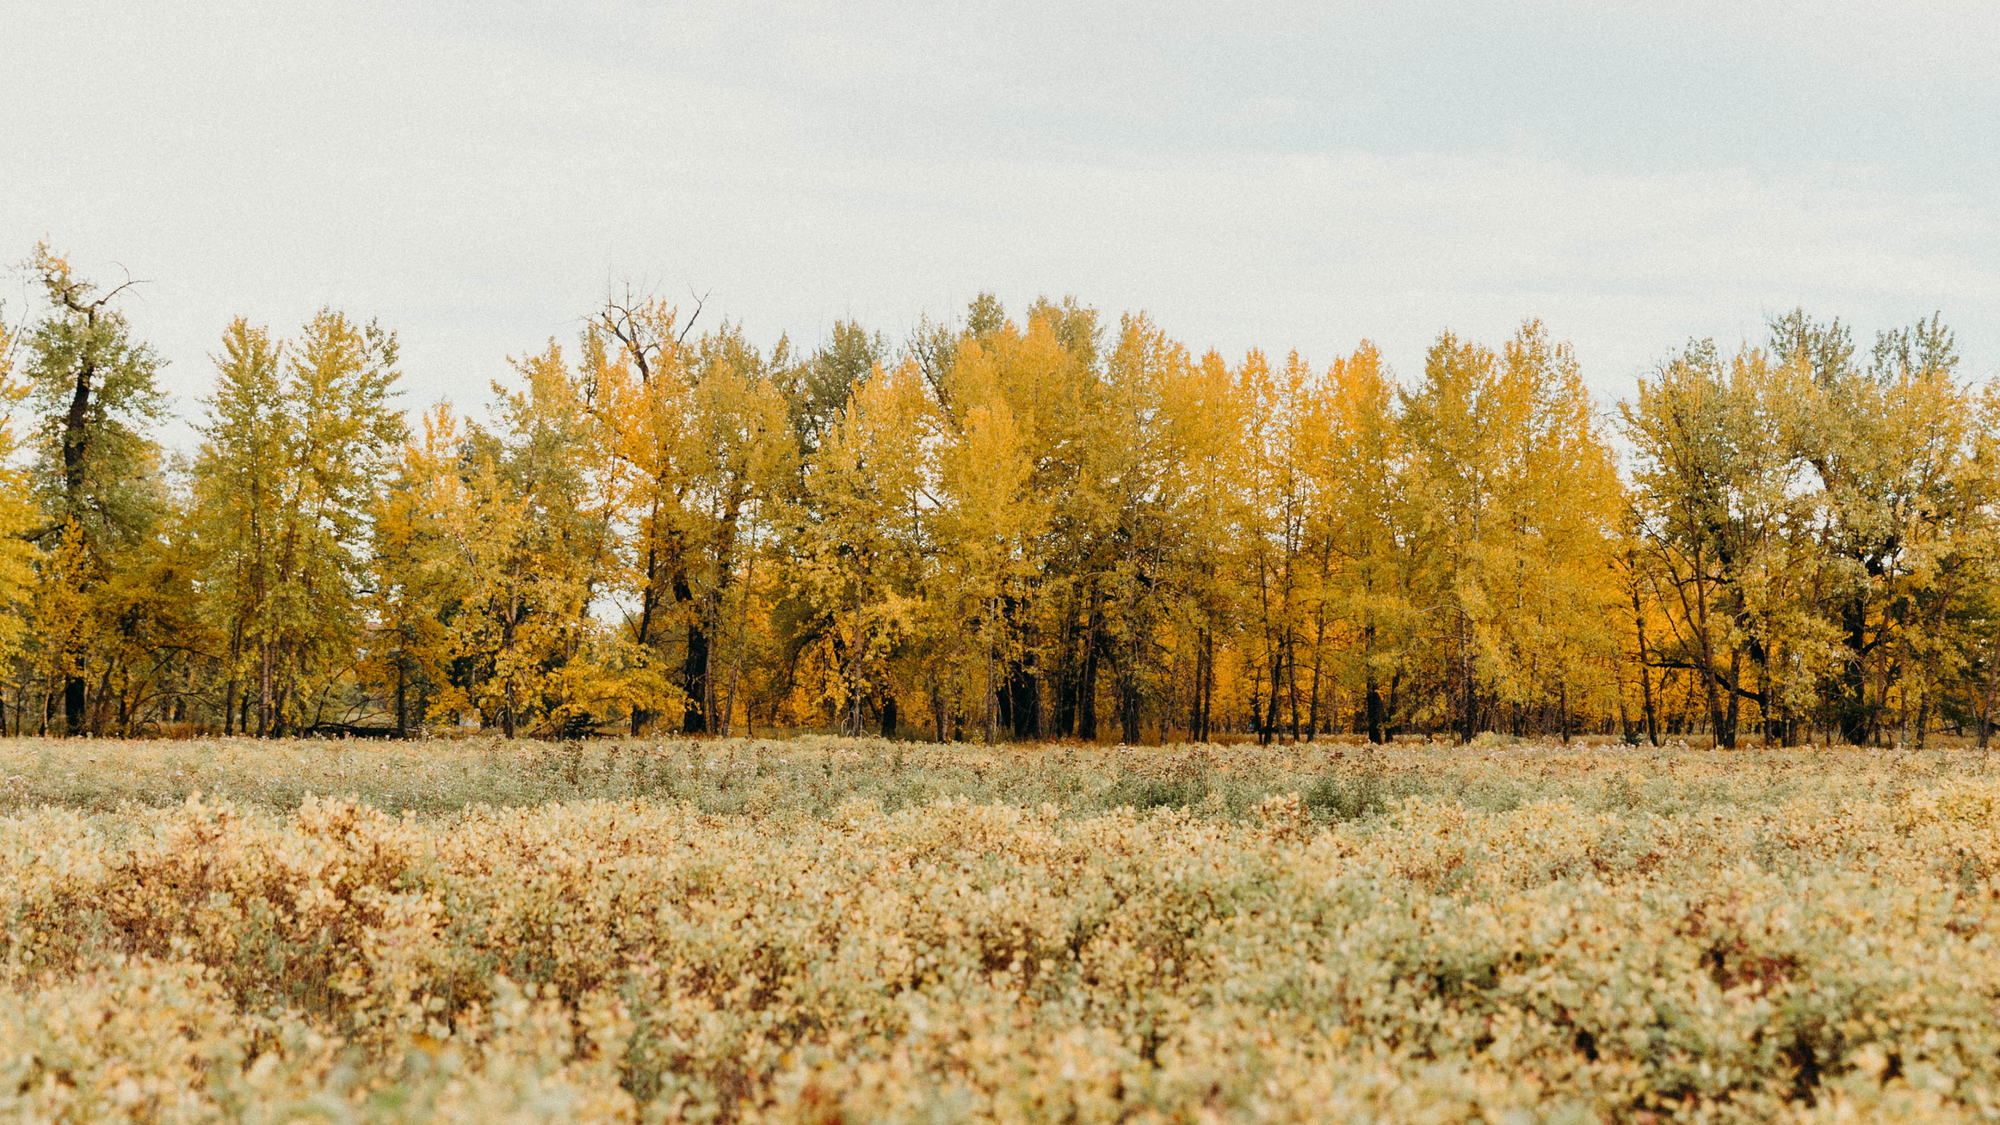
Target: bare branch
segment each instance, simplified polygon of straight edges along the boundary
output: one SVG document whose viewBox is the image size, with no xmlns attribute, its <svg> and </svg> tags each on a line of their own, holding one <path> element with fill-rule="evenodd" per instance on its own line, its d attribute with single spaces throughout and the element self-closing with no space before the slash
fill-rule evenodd
<svg viewBox="0 0 2000 1125">
<path fill-rule="evenodd" d="M 695 308 L 693 313 L 689 316 L 676 340 L 677 347 L 684 342 L 686 337 L 693 328 L 705 306 L 709 296 L 713 292 L 696 295 L 690 287 L 690 295 L 695 298 Z"/>
</svg>

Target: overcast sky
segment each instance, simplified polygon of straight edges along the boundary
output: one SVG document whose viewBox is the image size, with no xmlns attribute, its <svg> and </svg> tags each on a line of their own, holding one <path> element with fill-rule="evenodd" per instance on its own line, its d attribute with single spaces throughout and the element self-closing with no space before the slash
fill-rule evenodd
<svg viewBox="0 0 2000 1125">
<path fill-rule="evenodd" d="M 635 281 L 677 296 L 695 289 L 761 341 L 819 342 L 834 319 L 852 317 L 899 339 L 920 314 L 951 318 L 982 288 L 1018 308 L 1038 294 L 1073 294 L 1108 313 L 1142 308 L 1194 350 L 1299 349 L 1320 363 L 1372 337 L 1406 378 L 1441 328 L 1497 343 L 1529 315 L 1571 340 L 1607 403 L 1686 338 L 1757 339 L 1767 315 L 1798 305 L 1875 330 L 1939 310 L 1958 331 L 1968 377 L 1992 377 L 2000 352 L 2000 5 L 1919 3 L 1039 4 L 239 3 L 0 0 L 0 261 L 17 262 L 43 237 L 98 277 L 148 279 L 127 312 L 170 363 L 163 380 L 188 412 L 210 384 L 216 337 L 235 314 L 287 331 L 326 303 L 399 331 L 411 406 L 439 397 L 479 405 L 509 356 L 570 337 L 609 284 Z M 11 321 L 30 297 L 17 270 L 0 281 Z"/>
</svg>

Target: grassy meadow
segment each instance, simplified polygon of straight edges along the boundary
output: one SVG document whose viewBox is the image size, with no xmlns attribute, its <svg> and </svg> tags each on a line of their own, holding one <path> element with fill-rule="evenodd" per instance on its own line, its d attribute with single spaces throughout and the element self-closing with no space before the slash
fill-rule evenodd
<svg viewBox="0 0 2000 1125">
<path fill-rule="evenodd" d="M 810 738 L 796 741 L 429 742 L 12 740 L 0 745 L 0 1119 L 26 1121 L 1382 1121 L 1977 1121 L 2000 1116 L 2000 776 L 1983 752 L 1591 746 L 969 747 Z"/>
</svg>

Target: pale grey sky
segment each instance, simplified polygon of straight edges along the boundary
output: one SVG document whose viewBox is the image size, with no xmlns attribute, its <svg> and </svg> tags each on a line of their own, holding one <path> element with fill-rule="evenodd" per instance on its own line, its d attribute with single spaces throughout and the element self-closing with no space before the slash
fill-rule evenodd
<svg viewBox="0 0 2000 1125">
<path fill-rule="evenodd" d="M 0 0 L 0 261 L 19 261 L 44 236 L 96 275 L 150 278 L 127 311 L 171 363 L 164 380 L 188 410 L 209 387 L 214 340 L 238 313 L 287 331 L 324 303 L 381 320 L 402 336 L 410 406 L 442 396 L 475 407 L 511 355 L 572 334 L 607 285 L 633 280 L 679 295 L 696 288 L 761 341 L 819 342 L 833 319 L 852 316 L 899 339 L 920 314 L 951 318 L 983 287 L 1018 308 L 1039 293 L 1075 295 L 1108 313 L 1141 308 L 1196 350 L 1300 349 L 1320 363 L 1372 336 L 1407 378 L 1440 328 L 1496 343 L 1529 315 L 1575 343 L 1594 385 L 1609 398 L 1688 337 L 1760 338 L 1765 315 L 1797 305 L 1874 330 L 1939 310 L 1959 332 L 1969 377 L 2000 368 L 2000 5 L 1988 3 L 835 4 L 101 2 L 73 5 Z M 0 284 L 10 319 L 25 311 L 21 277 Z"/>
</svg>

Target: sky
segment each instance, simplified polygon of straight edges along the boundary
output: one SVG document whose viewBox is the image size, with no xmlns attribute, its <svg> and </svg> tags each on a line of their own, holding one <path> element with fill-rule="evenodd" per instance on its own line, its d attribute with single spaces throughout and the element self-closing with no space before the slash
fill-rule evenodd
<svg viewBox="0 0 2000 1125">
<path fill-rule="evenodd" d="M 396 330 L 408 403 L 484 404 L 513 356 L 571 339 L 607 290 L 636 285 L 740 322 L 753 340 L 815 346 L 845 317 L 900 340 L 921 316 L 950 320 L 984 289 L 1018 310 L 1038 295 L 1073 295 L 1107 315 L 1139 309 L 1196 352 L 1298 351 L 1322 364 L 1372 338 L 1406 380 L 1441 329 L 1497 345 L 1530 316 L 1571 342 L 1606 407 L 1687 339 L 1761 340 L 1766 318 L 1795 306 L 1855 323 L 1859 339 L 1938 311 L 1957 331 L 1969 380 L 2000 373 L 2000 4 L 1822 3 L 999 4 L 215 2 L 58 4 L 0 0 L 0 262 L 19 262 L 44 238 L 93 277 L 142 279 L 123 307 L 168 363 L 161 377 L 185 420 L 198 415 L 222 329 L 239 314 L 287 333 L 326 305 Z M 10 323 L 34 311 L 24 273 L 9 269 L 0 285 Z"/>
</svg>

